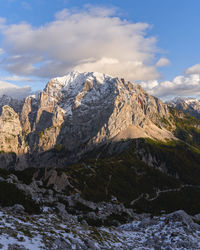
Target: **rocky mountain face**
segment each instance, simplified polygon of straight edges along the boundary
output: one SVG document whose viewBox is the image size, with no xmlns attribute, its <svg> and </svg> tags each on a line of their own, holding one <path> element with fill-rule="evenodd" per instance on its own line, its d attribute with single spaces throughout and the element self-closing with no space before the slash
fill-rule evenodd
<svg viewBox="0 0 200 250">
<path fill-rule="evenodd" d="M 198 119 L 200 119 L 200 101 L 198 99 L 194 98 L 176 98 L 172 100 L 167 102 L 168 105 L 172 107 L 177 109 L 178 110 L 182 111 L 195 117 Z"/>
<path fill-rule="evenodd" d="M 34 249 L 38 248 L 49 249 L 136 249 L 140 248 L 171 249 L 199 249 L 200 230 L 199 226 L 200 220 L 200 120 L 183 112 L 174 105 L 165 104 L 160 100 L 146 93 L 140 86 L 121 79 L 94 72 L 84 73 L 72 72 L 66 76 L 55 78 L 50 80 L 43 91 L 36 96 L 30 96 L 20 102 L 4 95 L 0 100 L 0 211 L 2 227 L 0 238 L 0 247 L 8 246 L 8 249 Z M 196 107 L 193 101 L 187 103 Z"/>
<path fill-rule="evenodd" d="M 83 154 L 97 145 L 110 141 L 118 141 L 124 139 L 143 137 L 147 137 L 162 140 L 175 138 L 174 136 L 163 121 L 170 118 L 170 113 L 166 104 L 157 98 L 149 95 L 138 85 L 124 80 L 99 73 L 93 72 L 85 73 L 73 72 L 63 77 L 54 78 L 50 80 L 43 91 L 37 96 L 29 96 L 23 101 L 19 101 L 3 96 L 0 101 L 1 114 L 0 121 L 1 151 L 7 153 L 14 152 L 17 158 L 15 165 L 19 168 L 25 168 L 33 163 L 36 166 L 43 166 L 49 162 L 49 164 L 62 166 L 67 162 L 72 162 L 80 158 Z M 65 153 L 65 158 L 59 160 L 56 154 L 61 151 Z M 168 122 L 170 126 L 173 127 L 173 123 Z"/>
</svg>

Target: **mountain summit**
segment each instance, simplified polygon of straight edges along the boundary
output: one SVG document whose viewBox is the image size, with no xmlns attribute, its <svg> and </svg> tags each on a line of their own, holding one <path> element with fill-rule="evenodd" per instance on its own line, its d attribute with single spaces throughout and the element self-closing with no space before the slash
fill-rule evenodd
<svg viewBox="0 0 200 250">
<path fill-rule="evenodd" d="M 199 119 L 200 119 L 200 101 L 198 99 L 194 98 L 180 98 L 177 97 L 172 100 L 166 103 L 170 106 L 184 112 L 185 113 L 187 113 Z"/>
<path fill-rule="evenodd" d="M 74 71 L 65 76 L 51 79 L 47 84 L 44 90 L 37 96 L 29 96 L 22 102 L 14 106 L 15 100 L 3 97 L 1 102 L 2 112 L 0 118 L 0 122 L 1 150 L 5 152 L 14 152 L 18 155 L 33 155 L 48 152 L 56 148 L 63 149 L 67 152 L 67 157 L 70 161 L 77 159 L 85 152 L 95 146 L 110 141 L 118 141 L 124 139 L 147 137 L 160 140 L 173 139 L 174 135 L 167 128 L 164 119 L 169 119 L 170 115 L 167 105 L 160 100 L 148 94 L 137 84 L 104 74 L 95 72 L 87 72 L 81 73 Z M 15 127 L 15 129 L 10 128 Z"/>
</svg>

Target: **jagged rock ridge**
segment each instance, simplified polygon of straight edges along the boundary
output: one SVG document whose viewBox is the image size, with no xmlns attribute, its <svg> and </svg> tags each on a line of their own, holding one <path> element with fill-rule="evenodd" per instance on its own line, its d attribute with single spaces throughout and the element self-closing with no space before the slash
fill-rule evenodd
<svg viewBox="0 0 200 250">
<path fill-rule="evenodd" d="M 5 152 L 13 151 L 17 155 L 21 155 L 18 161 L 19 166 L 26 164 L 24 154 L 29 161 L 30 155 L 34 156 L 32 159 L 39 153 L 48 152 L 42 161 L 39 157 L 40 165 L 45 158 L 45 162 L 52 154 L 48 151 L 56 148 L 59 152 L 62 148 L 66 152 L 66 157 L 71 160 L 79 158 L 82 154 L 96 145 L 112 140 L 118 140 L 131 138 L 146 137 L 154 138 L 162 140 L 174 138 L 171 132 L 167 130 L 165 124 L 162 119 L 169 119 L 170 115 L 167 105 L 157 98 L 149 95 L 138 85 L 118 78 L 95 72 L 80 73 L 75 71 L 63 77 L 58 77 L 50 80 L 43 91 L 37 96 L 29 96 L 22 102 L 11 99 L 4 96 L 0 102 L 2 109 L 0 121 L 1 150 Z M 11 117 L 5 119 L 5 113 L 9 116 L 8 109 Z M 61 163 L 57 162 L 56 164 L 64 164 L 63 160 Z M 15 131 L 11 132 L 13 127 L 15 127 Z M 21 159 L 23 163 L 20 165 Z M 11 106 L 4 106 L 6 104 Z"/>
<path fill-rule="evenodd" d="M 198 99 L 194 98 L 175 98 L 172 100 L 167 102 L 168 105 L 179 110 L 189 114 L 197 118 L 198 119 L 200 119 L 200 101 Z"/>
</svg>

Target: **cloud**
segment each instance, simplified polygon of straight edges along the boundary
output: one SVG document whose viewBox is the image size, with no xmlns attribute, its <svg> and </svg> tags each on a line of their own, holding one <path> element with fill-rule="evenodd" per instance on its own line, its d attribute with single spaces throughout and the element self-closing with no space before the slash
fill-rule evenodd
<svg viewBox="0 0 200 250">
<path fill-rule="evenodd" d="M 0 54 L 1 56 L 4 52 L 4 51 L 1 47 L 0 49 Z"/>
<path fill-rule="evenodd" d="M 156 39 L 153 37 L 148 37 L 146 33 L 149 28 L 148 23 L 133 23 L 120 19 L 114 9 L 100 8 L 92 8 L 91 6 L 86 9 L 81 11 L 77 11 L 65 9 L 55 14 L 55 20 L 42 26 L 36 28 L 27 23 L 8 25 L 4 24 L 1 30 L 3 37 L 3 47 L 7 56 L 2 59 L 1 66 L 9 72 L 16 75 L 44 77 L 50 78 L 55 76 L 64 75 L 75 69 L 82 71 L 98 71 L 125 78 L 129 80 L 153 80 L 160 76 L 154 63 L 154 56 L 157 51 L 156 44 Z"/>
<path fill-rule="evenodd" d="M 6 19 L 1 17 L 0 18 L 0 29 L 3 29 L 5 27 Z"/>
<path fill-rule="evenodd" d="M 4 81 L 8 81 L 23 82 L 31 82 L 35 81 L 31 78 L 23 77 L 15 75 L 12 76 L 0 77 L 0 80 Z"/>
<path fill-rule="evenodd" d="M 170 60 L 166 58 L 160 58 L 156 64 L 157 67 L 161 67 L 168 66 L 171 64 Z"/>
<path fill-rule="evenodd" d="M 189 69 L 186 69 L 184 73 L 188 75 L 196 74 L 200 74 L 200 64 L 195 64 L 197 65 L 192 65 L 194 66 L 187 68 Z"/>
<path fill-rule="evenodd" d="M 19 86 L 3 81 L 0 81 L 0 98 L 3 95 L 7 95 L 17 99 L 22 99 L 31 94 L 31 88 L 28 86 L 19 87 Z"/>
<path fill-rule="evenodd" d="M 200 95 L 200 71 L 198 74 L 198 67 L 199 66 L 195 65 L 185 70 L 185 74 L 176 77 L 171 81 L 164 81 L 159 83 L 157 80 L 153 81 L 141 82 L 141 85 L 151 94 L 162 98 L 166 98 L 176 96 L 195 96 Z"/>
</svg>

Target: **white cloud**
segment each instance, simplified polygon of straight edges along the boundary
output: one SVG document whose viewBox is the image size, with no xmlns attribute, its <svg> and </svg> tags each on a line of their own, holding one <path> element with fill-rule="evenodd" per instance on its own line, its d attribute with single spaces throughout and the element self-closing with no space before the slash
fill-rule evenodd
<svg viewBox="0 0 200 250">
<path fill-rule="evenodd" d="M 0 54 L 1 56 L 4 52 L 4 51 L 1 47 L 0 49 Z"/>
<path fill-rule="evenodd" d="M 22 99 L 31 94 L 31 88 L 28 86 L 19 87 L 19 86 L 3 81 L 0 81 L 0 98 L 3 95 L 7 95 L 17 99 Z"/>
<path fill-rule="evenodd" d="M 195 96 L 200 95 L 200 72 L 198 75 L 198 69 L 197 65 L 195 65 L 185 71 L 188 75 L 181 75 L 176 77 L 171 81 L 164 81 L 159 83 L 158 81 L 152 81 L 142 82 L 141 84 L 150 94 L 163 98 L 171 97 L 176 96 Z M 193 74 L 191 73 L 194 72 Z"/>
<path fill-rule="evenodd" d="M 159 84 L 157 80 L 151 80 L 153 81 L 141 82 L 140 85 L 145 89 L 150 90 L 158 86 Z"/>
<path fill-rule="evenodd" d="M 152 80 L 159 77 L 156 67 L 153 63 L 154 55 L 157 51 L 156 44 L 156 39 L 153 37 L 147 37 L 146 32 L 149 27 L 148 23 L 131 23 L 116 16 L 115 10 L 103 8 L 93 8 L 89 7 L 89 9 L 78 11 L 63 10 L 55 15 L 55 20 L 47 24 L 37 28 L 25 23 L 10 25 L 4 25 L 1 29 L 4 41 L 3 48 L 7 55 L 0 64 L 4 69 L 13 74 L 31 76 L 48 77 L 48 78 L 60 75 L 64 75 L 76 68 L 82 71 L 98 71 L 120 76 L 130 80 Z"/>
<path fill-rule="evenodd" d="M 168 66 L 171 64 L 170 60 L 166 58 L 160 58 L 156 64 L 157 67 L 161 67 Z"/>
<path fill-rule="evenodd" d="M 195 64 L 197 65 L 193 65 L 193 66 L 186 69 L 184 73 L 188 75 L 195 74 L 200 74 L 200 64 Z"/>
<path fill-rule="evenodd" d="M 13 75 L 13 76 L 0 77 L 0 80 L 5 81 L 12 81 L 19 82 L 17 81 L 22 82 L 32 82 L 33 80 L 33 79 L 25 77 L 22 77 L 17 75 Z"/>
<path fill-rule="evenodd" d="M 0 29 L 3 29 L 5 27 L 6 19 L 1 17 L 0 18 Z"/>
</svg>

